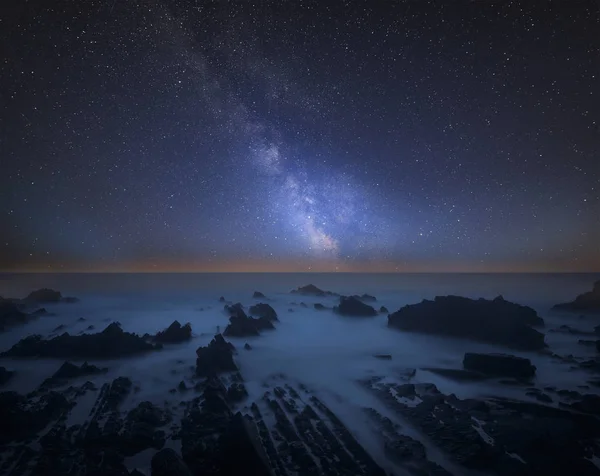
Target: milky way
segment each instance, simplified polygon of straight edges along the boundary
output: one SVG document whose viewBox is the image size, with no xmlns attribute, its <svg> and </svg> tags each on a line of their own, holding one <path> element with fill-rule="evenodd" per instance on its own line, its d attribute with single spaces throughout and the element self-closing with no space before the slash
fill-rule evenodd
<svg viewBox="0 0 600 476">
<path fill-rule="evenodd" d="M 163 1 L 48 4 L 10 1 L 2 15 L 2 43 L 7 45 L 0 68 L 2 173 L 0 177 L 0 269 L 85 270 L 167 269 L 270 270 L 589 270 L 600 268 L 600 86 L 600 14 L 597 2 L 579 2 L 576 7 L 548 4 L 463 2 L 456 9 L 427 2 L 390 2 L 380 5 L 263 2 L 249 3 Z"/>
</svg>

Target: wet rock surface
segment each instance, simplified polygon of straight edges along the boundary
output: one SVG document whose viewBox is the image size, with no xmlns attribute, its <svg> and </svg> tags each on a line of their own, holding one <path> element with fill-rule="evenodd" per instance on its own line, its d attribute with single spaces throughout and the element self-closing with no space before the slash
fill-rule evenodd
<svg viewBox="0 0 600 476">
<path fill-rule="evenodd" d="M 459 399 L 455 396 L 442 394 L 433 384 L 399 384 L 387 383 L 381 378 L 373 378 L 362 382 L 364 386 L 374 393 L 394 414 L 406 419 L 409 423 L 421 431 L 455 463 L 467 469 L 496 475 L 563 474 L 598 474 L 598 468 L 587 458 L 600 453 L 596 439 L 600 434 L 600 421 L 579 414 L 535 403 L 494 398 L 484 399 Z"/>
<path fill-rule="evenodd" d="M 75 336 L 65 333 L 50 339 L 44 339 L 38 335 L 28 336 L 20 341 L 7 351 L 0 354 L 3 357 L 38 357 L 61 358 L 79 358 L 83 359 L 124 357 L 155 350 L 161 347 L 148 343 L 141 337 L 135 334 L 123 331 L 118 323 L 112 323 L 99 333 L 91 334 L 84 334 Z"/>
<path fill-rule="evenodd" d="M 338 305 L 334 307 L 334 311 L 338 314 L 346 316 L 363 317 L 371 317 L 377 315 L 377 311 L 372 307 L 364 303 L 359 299 L 353 296 L 347 297 L 342 296 Z"/>
<path fill-rule="evenodd" d="M 408 305 L 388 316 L 388 326 L 402 330 L 444 335 L 464 338 L 497 344 L 513 348 L 527 350 L 538 350 L 546 347 L 544 335 L 530 326 L 543 325 L 543 321 L 532 308 L 509 302 L 500 296 L 492 300 L 480 299 L 476 300 L 457 296 L 439 296 L 432 300 L 424 300 L 418 304 Z"/>
<path fill-rule="evenodd" d="M 579 295 L 571 302 L 556 304 L 552 309 L 571 311 L 600 311 L 600 280 L 594 283 L 592 291 L 587 292 Z"/>
</svg>

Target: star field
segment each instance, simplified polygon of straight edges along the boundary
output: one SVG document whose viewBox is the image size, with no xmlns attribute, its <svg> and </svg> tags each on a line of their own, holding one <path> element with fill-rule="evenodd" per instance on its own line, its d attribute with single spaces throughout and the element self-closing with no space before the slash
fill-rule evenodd
<svg viewBox="0 0 600 476">
<path fill-rule="evenodd" d="M 597 271 L 600 267 L 600 7 L 598 2 L 360 2 L 198 2 L 192 1 L 10 2 L 0 7 L 1 62 L 0 67 L 0 270 L 171 270 Z"/>
</svg>

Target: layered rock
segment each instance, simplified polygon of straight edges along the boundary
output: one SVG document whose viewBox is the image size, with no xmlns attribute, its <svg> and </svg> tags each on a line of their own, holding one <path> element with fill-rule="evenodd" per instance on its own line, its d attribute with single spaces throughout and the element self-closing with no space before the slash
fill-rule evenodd
<svg viewBox="0 0 600 476">
<path fill-rule="evenodd" d="M 50 377 L 43 382 L 41 386 L 46 388 L 63 385 L 70 380 L 84 376 L 88 376 L 100 374 L 107 372 L 108 368 L 100 368 L 85 362 L 79 366 L 70 362 L 65 361 L 59 369 Z"/>
<path fill-rule="evenodd" d="M 506 354 L 494 353 L 482 354 L 484 353 L 465 353 L 463 361 L 463 367 L 467 370 L 493 376 L 511 377 L 519 379 L 530 379 L 535 375 L 536 369 L 529 359 Z"/>
<path fill-rule="evenodd" d="M 159 349 L 161 346 L 148 343 L 138 335 L 123 331 L 118 323 L 112 323 L 99 333 L 91 334 L 85 334 L 74 336 L 66 333 L 47 340 L 38 335 L 29 336 L 21 340 L 10 349 L 0 355 L 4 357 L 37 357 L 60 358 L 77 358 L 86 359 L 97 358 L 102 359 L 129 356 Z"/>
<path fill-rule="evenodd" d="M 543 334 L 532 328 L 531 325 L 542 325 L 543 321 L 532 308 L 508 302 L 500 296 L 492 300 L 480 299 L 476 300 L 457 296 L 438 296 L 433 301 L 424 299 L 421 303 L 405 306 L 388 317 L 388 326 L 402 330 L 421 332 L 457 337 L 498 344 L 518 349 L 529 350 L 539 350 L 546 346 Z"/>
<path fill-rule="evenodd" d="M 573 301 L 554 305 L 552 309 L 574 311 L 600 311 L 600 280 L 594 283 L 592 291 L 578 295 Z"/>
<path fill-rule="evenodd" d="M 353 296 L 345 297 L 340 297 L 340 301 L 339 305 L 334 307 L 334 312 L 344 316 L 367 317 L 376 316 L 377 312 L 374 308 L 364 303 L 360 300 Z"/>
</svg>

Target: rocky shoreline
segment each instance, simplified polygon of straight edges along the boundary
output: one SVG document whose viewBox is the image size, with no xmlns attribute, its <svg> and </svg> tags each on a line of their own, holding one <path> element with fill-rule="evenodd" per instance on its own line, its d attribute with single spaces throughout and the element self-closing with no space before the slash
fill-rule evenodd
<svg viewBox="0 0 600 476">
<path fill-rule="evenodd" d="M 355 407 L 365 421 L 365 433 L 359 439 L 321 395 L 292 376 L 281 375 L 261 383 L 260 391 L 249 392 L 241 363 L 245 351 L 255 352 L 247 342 L 241 352 L 226 337 L 258 336 L 282 323 L 272 305 L 260 302 L 245 308 L 241 303 L 224 305 L 229 321 L 223 334 L 217 333 L 207 345 L 196 348 L 196 364 L 183 375 L 184 380 L 163 399 L 127 404 L 143 386 L 153 384 L 122 375 L 100 385 L 94 382 L 107 373 L 108 367 L 67 361 L 28 395 L 9 391 L 0 392 L 0 473 L 12 476 L 72 475 L 167 476 L 256 474 L 261 475 L 384 475 L 388 474 L 445 475 L 474 471 L 494 475 L 565 474 L 592 475 L 600 472 L 594 461 L 600 457 L 600 396 L 588 392 L 536 386 L 536 366 L 527 358 L 509 354 L 465 352 L 462 368 L 425 368 L 372 376 L 356 382 L 357 389 L 377 404 Z M 491 334 L 483 333 L 475 315 L 486 325 L 504 313 L 503 324 L 496 324 L 494 342 L 509 348 L 512 334 L 526 328 L 532 331 L 519 347 L 588 371 L 592 377 L 600 371 L 600 360 L 596 357 L 583 362 L 549 353 L 540 328 L 544 323 L 534 310 L 498 298 L 490 301 L 447 296 L 405 307 L 387 317 L 390 327 L 462 337 L 487 342 Z M 38 358 L 69 359 L 123 358 L 157 352 L 165 346 L 179 346 L 194 338 L 191 324 L 174 323 L 154 335 L 125 332 L 116 321 L 94 334 L 71 335 L 67 333 L 51 338 L 28 336 L 1 354 L 0 386 L 15 378 L 8 359 Z M 460 398 L 428 380 L 432 376 L 457 382 L 494 381 L 497 385 L 522 386 L 523 399 L 510 399 L 497 395 Z M 299 288 L 298 294 L 335 298 L 341 305 L 307 312 L 376 318 L 381 313 L 363 301 L 372 302 L 377 298 L 364 294 L 345 297 L 310 285 Z M 71 416 L 90 397 L 94 402 L 82 422 L 71 423 Z M 132 468 L 131 457 L 144 452 L 152 462 L 147 468 Z M 371 355 L 386 365 L 403 366 L 391 353 Z M 448 315 L 461 317 L 453 323 L 442 322 Z M 415 328 L 415 312 L 420 315 L 419 329 Z M 258 291 L 251 299 L 266 299 Z M 339 311 L 348 302 L 350 311 Z M 565 327 L 564 334 L 575 334 Z M 464 328 L 466 322 L 476 328 Z"/>
</svg>

